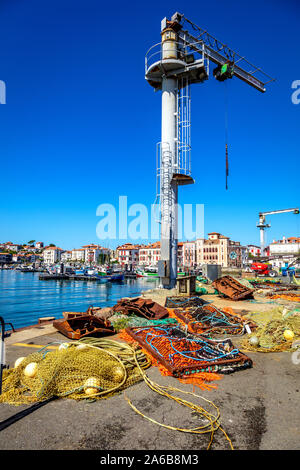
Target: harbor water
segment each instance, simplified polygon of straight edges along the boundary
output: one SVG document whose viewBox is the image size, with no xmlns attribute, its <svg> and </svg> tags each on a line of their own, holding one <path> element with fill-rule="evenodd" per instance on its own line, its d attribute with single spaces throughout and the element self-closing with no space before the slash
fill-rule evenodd
<svg viewBox="0 0 300 470">
<path fill-rule="evenodd" d="M 9 270 L 0 270 L 0 314 L 6 323 L 11 322 L 15 329 L 37 324 L 40 317 L 48 317 L 63 318 L 63 311 L 85 312 L 90 305 L 102 307 L 114 306 L 120 298 L 138 296 L 144 291 L 155 288 L 158 282 L 155 278 L 150 280 L 145 278 L 129 279 L 118 282 L 110 282 L 102 284 L 96 281 L 50 280 L 43 281 L 39 279 L 39 273 L 23 273 L 19 271 Z"/>
</svg>

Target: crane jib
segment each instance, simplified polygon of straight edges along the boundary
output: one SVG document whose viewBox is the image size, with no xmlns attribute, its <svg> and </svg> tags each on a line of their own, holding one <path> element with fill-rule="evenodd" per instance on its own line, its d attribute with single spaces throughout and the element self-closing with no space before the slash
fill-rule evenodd
<svg viewBox="0 0 300 470">
<path fill-rule="evenodd" d="M 255 88 L 259 91 L 264 92 L 266 91 L 265 86 L 263 82 L 259 80 L 250 73 L 246 71 L 233 63 L 234 67 L 233 74 L 237 77 L 244 81 Z M 228 58 L 223 56 L 219 53 L 208 46 L 204 44 L 203 46 L 204 50 L 204 54 L 213 62 L 221 66 L 228 62 Z M 200 47 L 190 44 L 190 48 L 202 54 L 202 46 Z"/>
</svg>

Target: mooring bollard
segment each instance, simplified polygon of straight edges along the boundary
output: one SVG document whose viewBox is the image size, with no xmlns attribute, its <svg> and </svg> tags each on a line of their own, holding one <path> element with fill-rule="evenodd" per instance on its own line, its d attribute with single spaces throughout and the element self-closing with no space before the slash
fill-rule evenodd
<svg viewBox="0 0 300 470">
<path fill-rule="evenodd" d="M 5 346 L 4 341 L 5 337 L 9 336 L 11 334 L 6 332 L 5 331 L 5 327 L 6 323 L 4 321 L 3 317 L 0 316 L 1 331 L 1 335 L 0 354 L 0 396 L 2 393 L 2 377 L 3 371 L 7 366 L 6 367 L 5 354 Z M 12 328 L 13 331 L 15 331 L 11 323 L 8 323 Z"/>
</svg>

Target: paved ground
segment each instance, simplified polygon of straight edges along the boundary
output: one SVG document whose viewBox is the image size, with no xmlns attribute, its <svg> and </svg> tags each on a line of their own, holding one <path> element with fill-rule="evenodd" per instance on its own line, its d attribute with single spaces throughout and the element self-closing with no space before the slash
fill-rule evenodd
<svg viewBox="0 0 300 470">
<path fill-rule="evenodd" d="M 132 410 L 121 394 L 107 400 L 92 402 L 61 399 L 51 402 L 12 424 L 0 433 L 0 450 L 125 450 L 198 450 L 205 449 L 209 441 L 209 435 L 195 435 L 168 430 L 148 421 Z M 300 365 L 293 364 L 290 353 L 249 353 L 254 363 L 253 368 L 226 375 L 217 382 L 217 390 L 203 392 L 199 389 L 198 393 L 212 401 L 220 408 L 222 425 L 231 439 L 235 449 L 244 450 L 299 450 L 300 436 L 300 409 L 299 405 L 300 389 Z M 126 390 L 126 394 L 137 408 L 150 417 L 166 424 L 184 427 L 198 426 L 199 419 L 174 402 L 159 395 L 142 382 Z M 12 367 L 16 358 L 33 352 L 33 344 L 45 345 L 57 340 L 66 341 L 61 334 L 48 327 L 44 329 L 28 330 L 24 336 L 12 337 L 7 340 L 6 355 L 8 364 Z M 157 368 L 152 367 L 148 372 L 149 377 L 160 384 L 171 384 L 185 390 L 193 390 L 192 386 L 183 385 L 171 377 L 162 377 Z M 16 407 L 0 403 L 0 422 L 27 408 L 26 406 Z M 229 449 L 229 444 L 219 430 L 215 435 L 212 449 Z M 20 342 L 27 343 L 29 347 L 14 345 Z"/>
</svg>

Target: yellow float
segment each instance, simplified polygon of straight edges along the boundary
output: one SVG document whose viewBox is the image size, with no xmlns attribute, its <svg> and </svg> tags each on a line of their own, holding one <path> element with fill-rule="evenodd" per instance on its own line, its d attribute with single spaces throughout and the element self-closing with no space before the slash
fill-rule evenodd
<svg viewBox="0 0 300 470">
<path fill-rule="evenodd" d="M 94 377 L 91 377 L 87 379 L 84 384 L 84 390 L 87 395 L 93 395 L 97 394 L 100 390 L 100 381 L 98 378 Z"/>
<path fill-rule="evenodd" d="M 294 334 L 292 330 L 287 329 L 287 330 L 284 331 L 283 335 L 286 340 L 289 341 L 293 340 L 294 336 Z"/>
</svg>

